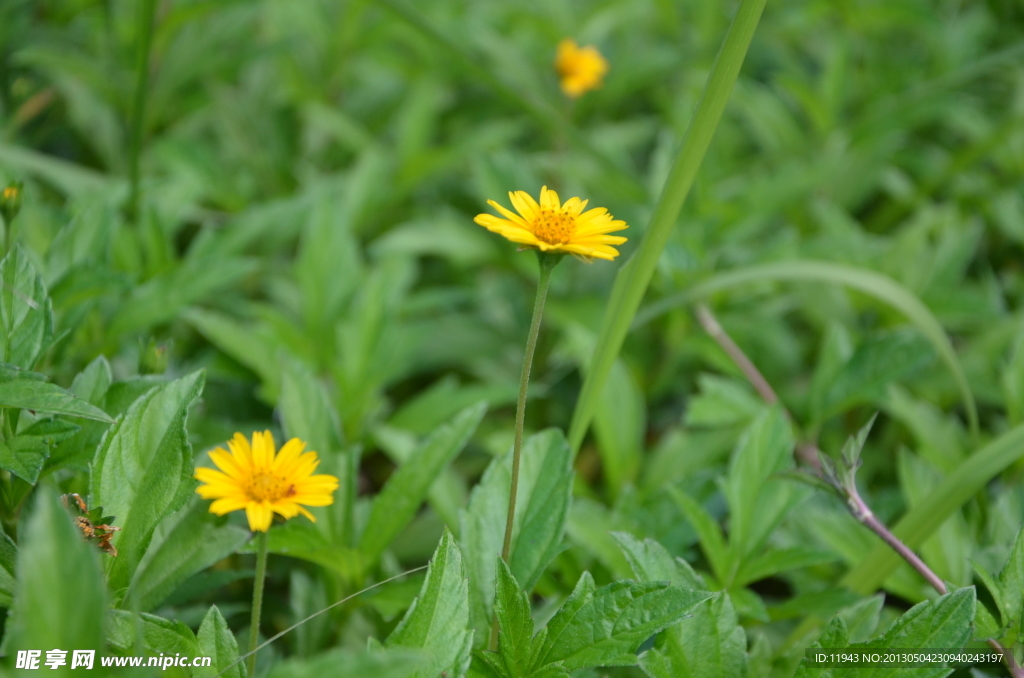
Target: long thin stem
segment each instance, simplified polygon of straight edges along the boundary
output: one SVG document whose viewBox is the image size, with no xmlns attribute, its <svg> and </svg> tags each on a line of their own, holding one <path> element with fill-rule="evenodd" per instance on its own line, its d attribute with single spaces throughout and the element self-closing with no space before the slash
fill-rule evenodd
<svg viewBox="0 0 1024 678">
<path fill-rule="evenodd" d="M 725 331 L 705 304 L 698 304 L 697 309 L 697 315 L 700 323 L 705 330 L 732 359 L 765 402 L 772 405 L 779 401 L 778 397 L 769 383 L 754 364 Z"/>
<path fill-rule="evenodd" d="M 561 256 L 539 253 L 540 272 L 532 319 L 529 331 L 521 374 L 516 414 L 509 504 L 501 558 L 508 562 L 510 554 L 518 487 L 526 402 L 530 375 L 548 290 L 552 270 Z"/>
<path fill-rule="evenodd" d="M 139 170 L 139 158 L 141 153 L 145 116 L 145 105 L 148 86 L 150 53 L 156 4 L 156 0 L 143 0 L 139 8 L 139 20 L 140 42 L 138 50 L 136 66 L 136 81 L 131 114 L 129 157 L 128 156 L 130 189 L 129 204 L 129 218 L 138 219 L 140 174 Z"/>
<path fill-rule="evenodd" d="M 268 549 L 268 532 L 260 532 L 257 537 L 257 556 L 251 617 L 249 650 L 247 662 L 247 676 L 254 676 L 255 665 L 263 598 Z"/>
<path fill-rule="evenodd" d="M 849 510 L 856 519 L 871 530 L 912 567 L 942 596 L 949 592 L 945 584 L 916 553 L 890 531 L 874 514 L 858 492 L 855 485 L 836 487 L 845 495 Z M 698 304 L 697 315 L 702 326 L 733 360 L 765 401 L 773 405 L 778 399 L 773 389 L 754 364 L 721 326 L 706 305 Z M 1024 678 L 1024 669 L 1017 664 L 1012 653 L 1001 645 L 998 640 L 990 639 L 986 643 L 1001 654 L 1011 675 L 1015 678 Z M 818 448 L 812 443 L 803 443 L 797 447 L 802 456 L 818 461 Z"/>
<path fill-rule="evenodd" d="M 529 331 L 521 374 L 516 413 L 509 503 L 501 557 L 505 562 L 509 562 L 517 498 L 526 402 L 531 369 L 547 295 L 552 270 L 562 256 L 538 252 L 540 271 L 532 318 Z M 492 651 L 497 650 L 497 623 L 495 619 L 489 645 Z"/>
</svg>

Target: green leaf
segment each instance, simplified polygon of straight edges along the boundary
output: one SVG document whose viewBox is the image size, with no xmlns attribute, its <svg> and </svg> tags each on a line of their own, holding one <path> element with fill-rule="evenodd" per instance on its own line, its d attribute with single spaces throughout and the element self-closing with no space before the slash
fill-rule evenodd
<svg viewBox="0 0 1024 678">
<path fill-rule="evenodd" d="M 7 470 L 31 484 L 35 484 L 48 455 L 48 447 L 37 440 L 16 438 L 8 444 L 0 441 L 0 468 Z"/>
<path fill-rule="evenodd" d="M 465 575 L 461 554 L 450 532 L 445 530 L 432 559 L 419 595 L 385 643 L 387 647 L 411 649 L 424 652 L 427 662 L 409 678 L 434 678 L 444 672 L 452 676 L 464 675 L 470 665 L 473 632 L 469 627 L 468 585 Z"/>
<path fill-rule="evenodd" d="M 424 500 L 435 478 L 457 455 L 468 442 L 479 424 L 486 410 L 486 403 L 479 403 L 462 411 L 449 423 L 438 427 L 420 446 L 407 461 L 396 470 L 382 490 L 373 500 L 368 519 L 359 546 L 369 564 L 375 561 L 394 538 L 410 521 Z"/>
<path fill-rule="evenodd" d="M 190 406 L 200 397 L 204 384 L 204 372 L 198 371 L 179 379 L 153 388 L 137 399 L 123 416 L 108 429 L 97 451 L 93 466 L 90 489 L 93 505 L 104 507 L 106 513 L 113 516 L 122 529 L 112 540 L 120 554 L 108 567 L 108 580 L 112 589 L 117 590 L 128 585 L 150 542 L 157 525 L 167 516 L 183 506 L 196 487 L 191 446 L 188 441 L 186 422 Z"/>
<path fill-rule="evenodd" d="M 160 274 L 132 290 L 131 296 L 122 303 L 107 329 L 114 335 L 143 330 L 174 318 L 187 307 L 213 297 L 217 293 L 235 286 L 243 278 L 251 274 L 256 268 L 256 261 L 242 258 L 208 257 L 192 257 L 173 269 Z"/>
<path fill-rule="evenodd" d="M 354 677 L 381 678 L 408 678 L 419 674 L 424 662 L 414 653 L 391 650 L 376 650 L 369 652 L 356 653 L 349 650 L 337 649 L 303 660 L 295 659 L 274 663 L 266 678 L 350 678 Z"/>
<path fill-rule="evenodd" d="M 850 359 L 838 370 L 822 393 L 821 402 L 812 402 L 812 420 L 818 422 L 858 404 L 877 402 L 883 398 L 885 386 L 919 370 L 932 360 L 932 354 L 925 339 L 908 331 L 898 331 L 873 336 L 857 347 Z"/>
<path fill-rule="evenodd" d="M 191 308 L 181 312 L 181 318 L 189 323 L 213 345 L 225 354 L 251 370 L 259 376 L 265 390 L 272 393 L 276 392 L 278 388 L 279 373 L 276 358 L 276 344 L 263 325 L 256 323 L 245 323 L 226 314 L 198 308 Z"/>
<path fill-rule="evenodd" d="M 1016 623 L 1024 626 L 1024 529 L 1021 529 L 1016 538 L 1007 562 L 1002 569 L 999 575 L 999 591 L 992 591 L 1002 616 L 1003 624 L 1008 625 Z"/>
<path fill-rule="evenodd" d="M 181 583 L 196 573 L 220 561 L 236 551 L 249 540 L 250 535 L 247 530 L 231 525 L 216 526 L 208 510 L 210 504 L 195 497 L 189 506 L 167 517 L 158 527 L 132 579 L 129 596 L 136 596 L 136 602 L 140 610 L 147 611 L 156 607 Z"/>
<path fill-rule="evenodd" d="M 705 603 L 694 608 L 693 614 L 665 631 L 656 646 L 640 656 L 640 666 L 650 678 L 719 678 L 725 676 L 743 678 L 747 673 L 747 639 L 728 594 L 721 591 Z"/>
<path fill-rule="evenodd" d="M 919 603 L 904 614 L 880 637 L 864 643 L 848 643 L 845 623 L 838 617 L 833 620 L 826 632 L 814 647 L 838 649 L 846 648 L 864 650 L 898 648 L 910 650 L 928 648 L 958 650 L 971 640 L 976 601 L 973 586 L 957 590 L 933 600 Z M 874 678 L 921 677 L 928 678 L 948 675 L 953 670 L 940 668 L 901 668 L 897 666 L 847 667 L 822 671 L 811 670 L 804 659 L 796 676 L 832 676 L 848 678 Z"/>
<path fill-rule="evenodd" d="M 721 676 L 734 676 L 740 678 L 746 674 L 746 638 L 728 594 L 719 593 L 705 603 L 695 606 L 691 614 L 666 630 L 660 637 L 655 647 L 640 656 L 640 666 L 650 678 L 717 678 Z M 650 539 L 641 542 L 631 535 L 624 533 L 614 533 L 638 580 L 645 582 L 668 581 L 675 585 L 698 590 L 705 590 L 704 584 L 685 561 L 672 557 L 662 545 Z"/>
<path fill-rule="evenodd" d="M 712 570 L 719 582 L 727 582 L 734 575 L 734 556 L 726 544 L 721 528 L 717 523 L 696 500 L 674 486 L 668 486 L 669 493 L 697 534 L 706 558 L 711 566 Z"/>
<path fill-rule="evenodd" d="M 510 678 L 520 678 L 528 675 L 532 657 L 532 641 L 534 628 L 530 605 L 526 592 L 519 585 L 506 563 L 499 556 L 496 560 L 497 576 L 495 602 L 495 614 L 499 629 L 499 658 L 504 666 L 506 676 Z"/>
<path fill-rule="evenodd" d="M 112 375 L 110 365 L 104 356 L 99 356 L 91 362 L 78 374 L 74 378 L 70 387 L 69 391 L 77 397 L 89 403 L 99 406 L 112 383 Z"/>
<path fill-rule="evenodd" d="M 147 653 L 136 647 L 136 631 L 141 626 L 143 642 L 148 653 L 170 655 L 177 653 L 184 655 L 195 656 L 199 655 L 198 641 L 191 629 L 182 622 L 144 613 L 137 616 L 129 611 L 113 609 L 108 612 L 109 631 L 107 641 L 113 648 L 123 654 L 141 655 Z"/>
<path fill-rule="evenodd" d="M 552 429 L 529 436 L 523 443 L 511 555 L 511 571 L 527 592 L 531 591 L 546 567 L 561 549 L 571 497 L 572 475 L 569 449 L 562 432 Z M 495 579 L 495 556 L 501 552 L 508 508 L 511 477 L 512 454 L 510 449 L 506 454 L 493 460 L 472 492 L 466 509 L 460 512 L 460 540 L 470 581 L 471 612 L 478 642 L 484 642 L 489 632 Z"/>
<path fill-rule="evenodd" d="M 756 550 L 768 535 L 778 515 L 766 508 L 784 509 L 792 486 L 781 479 L 771 477 L 793 466 L 793 438 L 789 421 L 779 407 L 773 407 L 757 417 L 744 434 L 731 458 L 727 477 L 723 484 L 723 490 L 730 509 L 729 543 L 739 554 L 746 555 Z"/>
<path fill-rule="evenodd" d="M 723 427 L 747 423 L 766 406 L 746 385 L 731 379 L 709 374 L 703 374 L 698 377 L 700 393 L 689 400 L 685 413 L 685 424 L 689 427 Z"/>
<path fill-rule="evenodd" d="M 32 380 L 18 380 L 0 383 L 0 407 L 8 407 L 61 415 L 81 417 L 107 423 L 114 421 L 105 412 L 85 401 L 78 398 L 71 393 L 51 383 Z"/>
<path fill-rule="evenodd" d="M 239 649 L 234 635 L 231 631 L 216 605 L 212 605 L 203 619 L 197 634 L 198 655 L 211 658 L 211 666 L 193 669 L 194 678 L 214 678 L 219 675 L 228 678 L 245 678 L 243 664 L 239 661 Z"/>
<path fill-rule="evenodd" d="M 639 540 L 631 534 L 623 532 L 615 532 L 611 534 L 617 541 L 636 577 L 640 581 L 667 581 L 674 585 L 699 590 L 705 590 L 705 585 L 701 578 L 688 563 L 680 558 L 675 558 L 659 543 L 651 539 Z"/>
<path fill-rule="evenodd" d="M 10 608 L 16 587 L 16 567 L 18 551 L 16 545 L 5 532 L 0 531 L 0 607 Z"/>
<path fill-rule="evenodd" d="M 16 244 L 0 263 L 0 361 L 28 370 L 32 369 L 53 340 L 53 316 L 51 304 L 42 281 L 21 245 Z"/>
<path fill-rule="evenodd" d="M 589 573 L 584 573 L 573 592 L 546 626 L 536 649 L 533 670 L 557 663 L 568 672 L 587 667 L 636 665 L 636 649 L 648 638 L 683 618 L 698 604 L 710 598 L 712 594 L 682 589 L 663 582 L 647 582 L 619 581 L 596 589 Z"/>
<path fill-rule="evenodd" d="M 744 586 L 771 577 L 779 573 L 835 561 L 837 557 L 831 552 L 799 546 L 787 548 L 770 550 L 750 557 L 743 561 L 733 583 L 735 587 Z"/>
<path fill-rule="evenodd" d="M 99 562 L 103 554 L 91 544 L 86 542 L 65 511 L 55 493 L 45 486 L 37 490 L 34 510 L 24 527 L 17 563 L 17 585 L 5 641 L 11 649 L 91 649 L 103 652 L 105 589 Z"/>
<path fill-rule="evenodd" d="M 298 437 L 308 444 L 308 449 L 317 451 L 323 456 L 341 449 L 343 443 L 336 412 L 323 385 L 312 371 L 297 359 L 286 357 L 282 362 L 281 392 L 278 403 L 285 432 L 288 437 Z"/>
</svg>

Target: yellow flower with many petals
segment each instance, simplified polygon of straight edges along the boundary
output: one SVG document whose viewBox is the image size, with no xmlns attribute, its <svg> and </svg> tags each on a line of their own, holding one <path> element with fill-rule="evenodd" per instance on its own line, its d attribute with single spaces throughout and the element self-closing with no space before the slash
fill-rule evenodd
<svg viewBox="0 0 1024 678">
<path fill-rule="evenodd" d="M 312 475 L 319 463 L 316 451 L 304 452 L 305 443 L 296 438 L 289 440 L 277 454 L 274 439 L 269 431 L 253 433 L 252 444 L 239 432 L 227 443 L 231 453 L 219 447 L 210 453 L 210 458 L 220 470 L 202 467 L 196 469 L 195 477 L 204 483 L 195 491 L 205 499 L 214 499 L 209 511 L 220 516 L 244 508 L 251 530 L 266 532 L 270 527 L 274 512 L 287 520 L 301 513 L 312 520 L 316 518 L 302 506 L 325 506 L 334 503 L 332 494 L 339 486 L 338 478 L 330 475 Z"/>
<path fill-rule="evenodd" d="M 519 214 L 514 213 L 492 200 L 487 203 L 503 215 L 505 219 L 489 214 L 481 214 L 475 217 L 476 223 L 516 243 L 545 252 L 556 252 L 573 254 L 581 257 L 612 260 L 620 253 L 613 246 L 626 242 L 627 238 L 607 234 L 629 228 L 624 221 L 614 219 L 604 207 L 584 211 L 588 201 L 574 196 L 562 204 L 557 193 L 544 186 L 541 190 L 539 203 L 525 191 L 509 192 L 509 199 Z"/>
<path fill-rule="evenodd" d="M 558 45 L 555 66 L 559 76 L 562 90 L 567 96 L 576 98 L 588 91 L 599 88 L 602 84 L 602 80 L 609 70 L 609 64 L 595 47 L 591 46 L 580 48 L 574 40 L 565 37 Z"/>
</svg>

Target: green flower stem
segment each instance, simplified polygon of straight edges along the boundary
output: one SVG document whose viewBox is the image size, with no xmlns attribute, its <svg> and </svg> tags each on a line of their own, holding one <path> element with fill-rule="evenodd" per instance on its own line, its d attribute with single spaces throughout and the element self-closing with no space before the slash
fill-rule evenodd
<svg viewBox="0 0 1024 678">
<path fill-rule="evenodd" d="M 257 537 L 257 558 L 255 575 L 250 633 L 249 654 L 247 661 L 247 674 L 250 678 L 254 675 L 263 597 L 268 549 L 268 532 L 260 532 Z"/>
<path fill-rule="evenodd" d="M 525 352 L 520 381 L 516 413 L 509 504 L 501 558 L 508 564 L 510 556 L 519 477 L 526 402 L 530 375 L 548 290 L 552 269 L 561 260 L 561 255 L 538 252 L 538 257 L 540 270 L 537 291 Z M 490 640 L 490 647 L 492 651 L 497 649 L 497 622 L 495 618 Z"/>
</svg>

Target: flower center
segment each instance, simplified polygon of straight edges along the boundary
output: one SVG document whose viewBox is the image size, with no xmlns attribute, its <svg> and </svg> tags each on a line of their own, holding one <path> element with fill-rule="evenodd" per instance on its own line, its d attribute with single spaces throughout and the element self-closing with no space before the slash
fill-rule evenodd
<svg viewBox="0 0 1024 678">
<path fill-rule="evenodd" d="M 290 497 L 296 494 L 295 486 L 282 477 L 264 473 L 255 475 L 249 484 L 248 493 L 252 500 L 274 502 L 284 498 Z"/>
<path fill-rule="evenodd" d="M 534 233 L 537 238 L 551 245 L 563 244 L 569 241 L 575 231 L 575 217 L 563 210 L 541 209 L 533 223 Z"/>
</svg>

